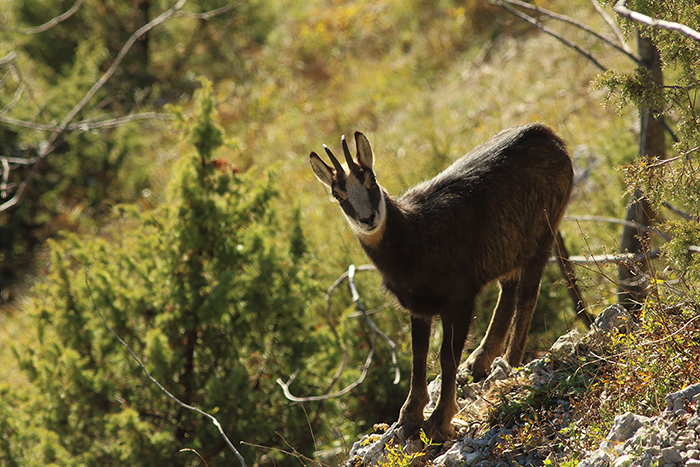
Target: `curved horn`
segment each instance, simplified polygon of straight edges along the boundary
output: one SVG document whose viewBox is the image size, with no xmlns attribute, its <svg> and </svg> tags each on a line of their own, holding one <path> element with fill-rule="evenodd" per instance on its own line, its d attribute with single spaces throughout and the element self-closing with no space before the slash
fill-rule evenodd
<svg viewBox="0 0 700 467">
<path fill-rule="evenodd" d="M 348 166 L 351 171 L 356 171 L 359 167 L 355 162 L 352 157 L 347 144 L 346 140 L 345 135 L 342 135 L 341 140 L 343 150 Z"/>
<path fill-rule="evenodd" d="M 339 162 L 335 157 L 328 147 L 324 144 L 323 146 L 333 165 L 335 169 L 338 176 L 342 176 L 346 173 L 345 172 L 343 168 Z"/>
</svg>

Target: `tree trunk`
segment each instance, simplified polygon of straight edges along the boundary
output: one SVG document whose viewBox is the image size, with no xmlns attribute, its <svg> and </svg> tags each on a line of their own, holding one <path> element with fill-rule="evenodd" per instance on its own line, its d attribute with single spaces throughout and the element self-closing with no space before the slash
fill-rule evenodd
<svg viewBox="0 0 700 467">
<path fill-rule="evenodd" d="M 635 264 L 628 262 L 619 265 L 618 296 L 618 303 L 622 305 L 629 310 L 639 309 L 646 296 L 645 288 L 648 282 L 646 273 L 650 270 L 648 261 Z M 665 129 L 661 120 L 653 117 L 653 109 L 640 109 L 640 141 L 639 152 L 640 156 L 650 156 L 665 159 Z M 633 194 L 625 218 L 642 226 L 649 226 L 655 218 L 656 214 L 640 190 L 636 190 Z M 652 72 L 657 85 L 663 85 L 663 76 L 661 68 L 659 53 L 652 41 L 638 34 L 638 50 L 643 65 Z M 620 248 L 621 253 L 644 253 L 648 248 L 649 233 L 642 228 L 625 226 L 621 237 Z"/>
</svg>

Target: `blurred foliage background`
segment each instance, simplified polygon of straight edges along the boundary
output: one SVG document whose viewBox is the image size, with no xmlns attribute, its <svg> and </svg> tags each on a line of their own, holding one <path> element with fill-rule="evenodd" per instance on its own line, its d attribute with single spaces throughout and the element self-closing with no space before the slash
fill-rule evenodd
<svg viewBox="0 0 700 467">
<path fill-rule="evenodd" d="M 409 320 L 383 291 L 375 273 L 360 273 L 356 281 L 367 310 L 390 305 L 371 317 L 398 346 L 402 381 L 394 386 L 389 347 L 380 341 L 365 382 L 344 397 L 317 402 L 291 403 L 274 380 L 297 375 L 289 390 L 302 397 L 326 393 L 347 347 L 348 367 L 332 389 L 337 390 L 356 380 L 371 344 L 371 332 L 354 310 L 346 284 L 340 284 L 329 309 L 325 291 L 350 265 L 368 262 L 341 215 L 307 166 L 308 153 L 357 130 L 365 132 L 374 146 L 378 181 L 394 195 L 438 173 L 452 161 L 505 127 L 539 121 L 554 127 L 567 142 L 576 169 L 576 186 L 562 231 L 572 256 L 616 252 L 621 227 L 574 216 L 624 217 L 629 180 L 652 180 L 617 169 L 635 161 L 639 134 L 636 108 L 630 107 L 636 63 L 572 25 L 558 24 L 560 33 L 582 45 L 613 71 L 603 76 L 589 60 L 498 7 L 478 0 L 250 0 L 246 1 L 190 0 L 124 50 L 134 33 L 174 7 L 174 0 L 19 0 L 1 3 L 0 151 L 7 160 L 2 202 L 30 177 L 21 201 L 0 214 L 0 461 L 5 465 L 194 465 L 193 448 L 210 465 L 229 465 L 236 460 L 208 421 L 177 406 L 154 387 L 102 323 L 99 311 L 143 360 L 150 372 L 177 397 L 215 415 L 251 465 L 294 464 L 296 454 L 334 462 L 362 432 L 379 422 L 394 422 L 406 394 L 410 363 Z M 563 332 L 579 325 L 557 268 L 547 269 L 528 346 L 530 357 L 546 349 Z M 576 268 L 592 315 L 615 301 L 614 264 Z M 609 27 L 589 0 L 538 2 L 603 32 Z M 468 349 L 477 347 L 497 295 L 493 287 L 482 294 Z M 121 62 L 114 73 L 60 133 L 58 126 L 118 58 Z M 692 151 L 695 121 L 681 119 L 684 153 Z M 697 229 L 682 223 L 674 227 L 684 245 L 693 244 Z M 681 207 L 698 216 L 692 198 L 677 194 Z M 687 261 L 676 241 L 676 264 Z M 689 76 L 680 64 L 668 73 Z M 431 374 L 440 373 L 433 353 Z"/>
</svg>

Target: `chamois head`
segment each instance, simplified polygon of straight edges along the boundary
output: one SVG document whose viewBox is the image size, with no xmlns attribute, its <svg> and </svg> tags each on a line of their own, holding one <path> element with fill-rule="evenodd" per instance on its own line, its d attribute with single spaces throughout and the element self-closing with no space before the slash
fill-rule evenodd
<svg viewBox="0 0 700 467">
<path fill-rule="evenodd" d="M 345 137 L 341 139 L 342 146 L 348 169 L 344 169 L 327 146 L 323 146 L 334 167 L 329 166 L 314 152 L 310 153 L 310 164 L 317 178 L 331 189 L 332 195 L 339 203 L 351 227 L 361 236 L 366 236 L 378 233 L 383 227 L 385 219 L 385 202 L 383 192 L 376 181 L 373 169 L 373 153 L 368 139 L 360 132 L 355 132 L 355 139 L 357 152 L 355 161 L 351 155 Z"/>
</svg>

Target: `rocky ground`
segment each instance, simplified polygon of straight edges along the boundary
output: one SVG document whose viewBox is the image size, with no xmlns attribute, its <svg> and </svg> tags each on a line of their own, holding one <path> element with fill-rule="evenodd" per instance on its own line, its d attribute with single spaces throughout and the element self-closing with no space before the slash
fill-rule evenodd
<svg viewBox="0 0 700 467">
<path fill-rule="evenodd" d="M 469 384 L 461 383 L 458 391 L 461 410 L 452 423 L 459 433 L 458 438 L 439 445 L 427 446 L 419 439 L 403 440 L 395 426 L 385 428 L 385 432 L 365 436 L 351 447 L 347 467 L 369 467 L 379 465 L 433 465 L 439 467 L 473 466 L 490 467 L 561 465 L 566 451 L 565 446 L 576 427 L 572 421 L 571 406 L 567 397 L 557 397 L 537 389 L 550 386 L 561 361 L 575 361 L 591 342 L 609 339 L 612 333 L 630 331 L 632 320 L 623 308 L 612 306 L 599 315 L 591 331 L 582 338 L 575 330 L 560 338 L 545 357 L 531 362 L 521 369 L 512 370 L 502 358 L 495 361 L 490 375 L 484 382 Z M 598 445 L 575 449 L 582 460 L 565 462 L 567 467 L 700 467 L 700 382 L 666 397 L 667 409 L 653 418 L 626 412 L 616 417 L 612 428 Z M 508 420 L 508 413 L 500 410 L 500 420 L 494 417 L 494 408 L 500 404 L 524 406 L 543 396 L 551 398 L 543 405 L 547 407 L 546 421 L 539 419 L 536 412 Z M 431 412 L 438 397 L 439 381 L 431 382 L 431 403 L 426 409 L 426 416 Z"/>
</svg>

